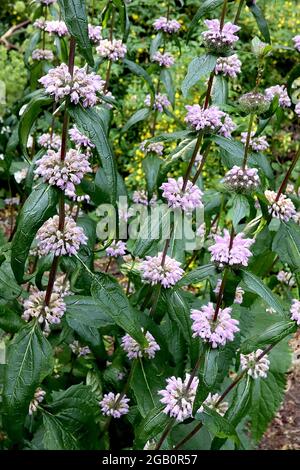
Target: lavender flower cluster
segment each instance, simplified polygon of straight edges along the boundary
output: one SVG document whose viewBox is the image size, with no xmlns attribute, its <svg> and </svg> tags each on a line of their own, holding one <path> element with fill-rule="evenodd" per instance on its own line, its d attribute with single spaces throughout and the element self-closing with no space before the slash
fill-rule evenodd
<svg viewBox="0 0 300 470">
<path fill-rule="evenodd" d="M 47 94 L 54 97 L 55 101 L 59 101 L 69 95 L 71 103 L 78 104 L 80 101 L 84 107 L 90 107 L 95 105 L 98 101 L 97 94 L 103 92 L 104 82 L 101 77 L 95 74 L 94 72 L 88 73 L 86 68 L 80 68 L 75 65 L 73 77 L 71 75 L 66 64 L 62 64 L 59 66 L 50 70 L 46 75 L 39 79 L 39 81 L 44 87 Z"/>
</svg>

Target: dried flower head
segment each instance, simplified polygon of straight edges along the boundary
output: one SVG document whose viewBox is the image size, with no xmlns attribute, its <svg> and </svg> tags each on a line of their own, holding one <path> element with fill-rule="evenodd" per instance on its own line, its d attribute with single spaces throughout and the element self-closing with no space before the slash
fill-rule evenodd
<svg viewBox="0 0 300 470">
<path fill-rule="evenodd" d="M 239 103 L 240 109 L 244 112 L 248 114 L 255 114 L 259 115 L 264 113 L 265 112 L 269 109 L 270 103 L 268 99 L 262 94 L 261 93 L 252 91 L 247 93 L 243 95 L 239 98 Z"/>
</svg>

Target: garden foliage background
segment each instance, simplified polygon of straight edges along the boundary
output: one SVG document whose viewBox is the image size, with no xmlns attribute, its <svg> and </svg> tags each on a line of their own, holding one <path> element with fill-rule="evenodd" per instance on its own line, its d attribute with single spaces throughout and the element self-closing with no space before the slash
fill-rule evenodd
<svg viewBox="0 0 300 470">
<path fill-rule="evenodd" d="M 71 124 L 76 123 L 97 148 L 91 149 L 90 162 L 92 169 L 78 185 L 77 196 L 88 194 L 90 199 L 66 200 L 88 240 L 73 257 L 60 256 L 55 274 L 63 278 L 58 293 L 65 306 L 59 323 L 43 334 L 44 323 L 24 314 L 28 297 L 37 291 L 46 293 L 53 262 L 53 252 L 44 257 L 36 249 L 35 235 L 45 221 L 55 214 L 61 191 L 34 178 L 35 163 L 46 151 L 38 142 L 39 136 L 52 130 L 62 136 L 64 109 L 53 107 L 53 99 L 44 93 L 38 80 L 52 68 L 47 61 L 32 61 L 31 54 L 43 40 L 43 33 L 32 24 L 43 12 L 36 2 L 2 0 L 0 18 L 0 193 L 0 388 L 1 392 L 0 449 L 122 449 L 126 448 L 241 449 L 255 448 L 283 399 L 290 359 L 289 340 L 297 328 L 290 311 L 292 300 L 298 298 L 300 256 L 299 216 L 290 221 L 270 216 L 264 189 L 278 191 L 293 161 L 287 194 L 299 211 L 299 166 L 296 159 L 299 146 L 299 116 L 293 111 L 300 98 L 300 57 L 291 39 L 300 32 L 300 1 L 256 1 L 260 13 L 253 14 L 253 2 L 244 2 L 239 21 L 239 40 L 234 47 L 242 63 L 241 73 L 234 80 L 218 76 L 211 100 L 229 114 L 237 126 L 231 138 L 206 136 L 202 147 L 207 159 L 196 183 L 203 192 L 205 228 L 197 250 L 184 252 L 180 242 L 171 240 L 167 255 L 179 262 L 186 272 L 176 285 L 167 288 L 142 282 L 140 261 L 165 250 L 165 241 L 137 240 L 128 242 L 126 256 L 109 256 L 109 243 L 98 239 L 99 204 L 115 202 L 112 192 L 114 184 L 117 194 L 134 198 L 135 191 L 148 191 L 149 201 L 153 194 L 162 199 L 161 185 L 171 176 L 177 179 L 186 173 L 196 141 L 196 135 L 186 132 L 186 106 L 198 103 L 205 95 L 211 68 L 201 74 L 190 66 L 192 60 L 205 54 L 200 34 L 205 30 L 204 18 L 220 18 L 223 1 L 169 1 L 170 16 L 182 24 L 177 35 L 167 36 L 166 47 L 176 60 L 172 68 L 162 70 L 150 58 L 162 41 L 153 29 L 154 19 L 167 14 L 168 2 L 134 0 L 130 2 L 86 0 L 89 24 L 102 25 L 103 37 L 109 37 L 114 9 L 113 36 L 127 41 L 126 59 L 111 63 L 107 85 L 115 100 L 107 96 L 97 108 L 100 125 L 80 106 L 68 106 Z M 228 189 L 221 181 L 228 169 L 242 162 L 244 147 L 240 142 L 241 133 L 248 130 L 249 113 L 241 111 L 238 98 L 256 87 L 258 79 L 259 92 L 278 84 L 287 86 L 292 105 L 285 108 L 275 98 L 266 112 L 256 119 L 256 131 L 266 136 L 269 146 L 263 153 L 252 152 L 249 165 L 259 169 L 261 187 L 247 194 Z M 190 309 L 199 310 L 209 302 L 232 309 L 232 317 L 239 321 L 239 330 L 232 341 L 217 348 L 193 335 Z M 226 270 L 223 292 L 216 290 L 225 271 L 211 262 L 212 233 L 225 229 L 246 233 L 255 242 L 251 248 L 252 256 L 247 267 Z M 185 378 L 189 371 L 197 381 L 184 422 L 164 412 L 159 391 L 165 389 L 167 377 Z M 256 377 L 241 369 L 241 355 L 267 349 L 270 365 L 267 376 Z M 54 52 L 55 65 L 68 62 L 69 38 L 45 35 L 46 46 Z M 109 417 L 100 403 L 109 392 L 129 397 L 129 410 L 126 401 L 120 416 Z M 143 104 L 146 96 L 157 90 L 159 75 L 161 92 L 166 94 L 171 104 L 159 114 Z M 158 156 L 140 148 L 141 142 L 155 137 L 164 144 L 163 156 Z M 132 360 L 121 341 L 126 333 L 139 343 L 141 354 Z M 152 358 L 146 355 L 145 331 L 156 340 L 160 349 Z M 89 64 L 103 78 L 107 77 L 107 61 L 98 59 L 94 46 L 95 65 Z M 83 66 L 88 55 L 77 38 L 75 65 Z M 240 1 L 229 1 L 225 21 L 233 21 Z M 70 30 L 70 5 L 79 3 L 62 0 L 63 15 Z M 58 19 L 59 6 L 55 3 L 46 14 Z M 238 285 L 244 292 L 242 303 L 234 302 Z M 225 407 L 205 400 L 215 394 Z M 10 36 L 4 33 L 21 24 Z M 117 172 L 111 180 L 110 164 Z"/>
</svg>

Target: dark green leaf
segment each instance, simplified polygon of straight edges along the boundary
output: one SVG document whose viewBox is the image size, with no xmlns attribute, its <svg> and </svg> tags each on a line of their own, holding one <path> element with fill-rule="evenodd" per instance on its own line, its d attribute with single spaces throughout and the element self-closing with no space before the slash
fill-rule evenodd
<svg viewBox="0 0 300 470">
<path fill-rule="evenodd" d="M 28 139 L 33 125 L 43 108 L 45 106 L 49 105 L 53 100 L 47 96 L 40 90 L 31 100 L 27 105 L 23 113 L 20 118 L 18 131 L 19 135 L 19 140 L 22 152 L 26 160 L 30 163 L 27 148 Z"/>
<path fill-rule="evenodd" d="M 184 276 L 177 284 L 178 287 L 188 286 L 189 285 L 198 283 L 206 279 L 207 277 L 212 276 L 216 273 L 214 264 L 209 264 L 197 268 L 191 271 Z"/>
<path fill-rule="evenodd" d="M 41 383 L 45 377 L 51 373 L 53 364 L 52 354 L 52 348 L 41 331 L 38 323 L 33 321 L 22 328 L 16 335 L 9 345 L 7 356 L 7 366 L 5 370 L 3 397 L 5 412 L 6 429 L 13 440 L 18 440 L 21 438 L 23 425 L 28 412 L 29 404 L 33 397 L 36 389 Z"/>
<path fill-rule="evenodd" d="M 144 347 L 147 343 L 141 330 L 136 311 L 131 306 L 128 299 L 123 291 L 121 287 L 115 279 L 108 275 L 103 274 L 94 275 L 91 291 L 93 297 L 97 302 L 102 311 L 110 317 L 116 324 L 122 328 L 141 345 Z"/>
<path fill-rule="evenodd" d="M 226 419 L 235 426 L 237 426 L 241 420 L 245 417 L 248 411 L 250 405 L 251 397 L 251 389 L 252 381 L 251 377 L 247 375 L 246 377 L 242 379 L 235 389 L 235 392 L 233 397 L 232 402 L 228 410 L 225 415 Z"/>
<path fill-rule="evenodd" d="M 6 261 L 1 264 L 0 269 L 0 298 L 7 300 L 13 300 L 21 294 L 22 290 L 16 281 L 9 261 Z"/>
<path fill-rule="evenodd" d="M 108 184 L 110 187 L 111 204 L 115 204 L 117 192 L 117 174 L 115 158 L 101 119 L 101 115 L 91 108 L 85 109 L 77 105 L 70 110 L 71 115 L 74 119 L 78 127 L 84 134 L 88 136 L 95 146 L 101 161 L 102 167 Z"/>
<path fill-rule="evenodd" d="M 67 26 L 69 32 L 71 36 L 75 38 L 79 47 L 81 53 L 86 60 L 89 65 L 92 66 L 94 65 L 94 61 L 92 52 L 92 48 L 88 33 L 88 24 L 86 10 L 85 0 L 59 0 L 59 2 L 64 20 Z"/>
<path fill-rule="evenodd" d="M 160 31 L 160 33 L 158 33 L 152 41 L 150 47 L 150 56 L 152 59 L 152 57 L 157 51 L 161 45 L 163 40 L 163 35 Z"/>
<path fill-rule="evenodd" d="M 145 443 L 149 440 L 154 438 L 158 436 L 165 428 L 170 419 L 163 411 L 164 406 L 159 406 L 152 409 L 140 423 L 136 430 L 135 437 L 135 448 L 140 449 L 144 447 Z"/>
<path fill-rule="evenodd" d="M 139 360 L 139 361 L 134 368 L 133 376 L 131 382 L 131 387 L 134 393 L 137 402 L 138 408 L 142 416 L 145 417 L 149 411 L 159 405 L 159 398 L 158 391 L 164 387 L 165 381 L 163 377 L 159 375 L 159 372 L 153 363 L 153 361 L 147 361 Z"/>
<path fill-rule="evenodd" d="M 270 344 L 274 344 L 280 341 L 287 336 L 296 331 L 297 327 L 294 321 L 280 321 L 271 326 L 261 333 L 247 339 L 241 344 L 241 350 L 243 354 L 248 354 L 258 349 Z"/>
<path fill-rule="evenodd" d="M 244 196 L 240 194 L 235 194 L 232 203 L 231 212 L 232 210 L 232 220 L 235 231 L 236 230 L 241 220 L 250 215 L 250 206 L 247 198 Z"/>
<path fill-rule="evenodd" d="M 122 133 L 126 132 L 135 124 L 144 120 L 148 117 L 150 113 L 150 109 L 148 108 L 142 108 L 134 113 L 128 120 L 124 126 L 121 131 Z"/>
<path fill-rule="evenodd" d="M 224 152 L 222 152 L 222 157 L 226 166 L 231 167 L 235 165 L 241 166 L 243 161 L 244 155 L 244 147 L 242 143 L 220 136 L 215 135 L 210 138 L 217 144 L 217 145 L 221 147 Z M 253 167 L 261 168 L 267 177 L 271 179 L 273 178 L 273 173 L 269 161 L 266 156 L 260 153 L 251 153 L 248 157 L 248 166 Z"/>
<path fill-rule="evenodd" d="M 142 77 L 146 81 L 149 86 L 152 95 L 155 95 L 155 89 L 151 78 L 149 74 L 139 65 L 127 59 L 124 59 L 124 63 L 129 70 L 136 75 Z"/>
<path fill-rule="evenodd" d="M 282 222 L 278 231 L 275 236 L 273 241 L 272 250 L 278 255 L 281 262 L 289 264 L 291 269 L 300 270 L 300 227 L 294 222 L 290 221 L 289 223 Z"/>
<path fill-rule="evenodd" d="M 169 101 L 170 101 L 173 108 L 174 108 L 175 102 L 175 90 L 173 81 L 172 76 L 170 70 L 166 69 L 163 69 L 161 72 L 161 80 L 165 87 Z"/>
<path fill-rule="evenodd" d="M 196 420 L 200 420 L 203 424 L 210 432 L 213 436 L 222 437 L 229 437 L 238 442 L 238 438 L 236 433 L 235 428 L 227 419 L 223 417 L 215 410 L 210 408 L 203 404 L 204 411 L 200 413 L 197 413 L 195 417 Z"/>
<path fill-rule="evenodd" d="M 260 8 L 257 4 L 253 2 L 249 2 L 248 6 L 255 19 L 257 23 L 257 25 L 264 39 L 267 43 L 271 43 L 270 33 L 269 31 L 268 24 Z"/>
<path fill-rule="evenodd" d="M 153 154 L 148 154 L 142 161 L 142 166 L 145 174 L 148 194 L 150 199 L 151 198 L 153 193 L 156 189 L 157 180 L 160 168 L 162 161 L 158 156 Z"/>
<path fill-rule="evenodd" d="M 228 82 L 223 75 L 216 75 L 213 83 L 212 98 L 213 104 L 215 104 L 221 106 L 226 104 L 228 99 Z"/>
<path fill-rule="evenodd" d="M 284 310 L 280 300 L 259 278 L 252 273 L 248 272 L 243 269 L 242 274 L 243 281 L 245 282 L 245 286 L 246 290 L 254 293 L 261 297 L 267 304 L 282 316 L 285 316 Z"/>
<path fill-rule="evenodd" d="M 7 332 L 12 333 L 16 333 L 23 325 L 24 327 L 24 322 L 21 318 L 17 313 L 15 308 L 13 308 L 13 305 L 6 305 L 0 304 L 0 328 Z"/>
<path fill-rule="evenodd" d="M 97 447 L 97 429 L 95 421 L 99 412 L 99 407 L 91 388 L 85 385 L 74 385 L 64 391 L 57 392 L 53 392 L 53 402 L 43 410 L 43 426 L 44 430 L 43 437 L 43 444 L 45 449 L 50 450 L 59 450 L 92 449 Z"/>
<path fill-rule="evenodd" d="M 12 242 L 11 265 L 13 271 L 16 279 L 20 284 L 23 280 L 25 264 L 32 243 L 38 230 L 48 218 L 55 214 L 56 210 L 56 205 L 58 201 L 58 191 L 55 187 L 44 184 L 42 184 L 35 188 L 27 199 L 24 204 L 19 215 L 17 229 Z"/>
<path fill-rule="evenodd" d="M 271 420 L 278 409 L 283 399 L 286 385 L 286 381 L 285 374 L 276 373 L 269 370 L 267 378 L 263 379 L 258 379 L 254 381 L 252 389 L 251 406 L 249 410 L 249 414 L 251 419 L 251 433 L 253 438 L 257 441 L 261 438 Z"/>
<path fill-rule="evenodd" d="M 186 97 L 190 88 L 196 84 L 202 77 L 207 76 L 213 71 L 217 61 L 217 57 L 210 55 L 206 55 L 194 58 L 189 65 L 187 74 L 182 84 L 182 92 L 184 97 Z"/>
</svg>

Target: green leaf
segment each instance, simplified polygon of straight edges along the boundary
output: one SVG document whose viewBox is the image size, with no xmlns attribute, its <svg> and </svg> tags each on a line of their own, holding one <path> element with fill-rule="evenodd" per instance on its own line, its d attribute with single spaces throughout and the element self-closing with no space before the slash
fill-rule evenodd
<svg viewBox="0 0 300 470">
<path fill-rule="evenodd" d="M 95 420 L 99 414 L 99 407 L 91 388 L 85 385 L 74 385 L 64 391 L 57 392 L 53 392 L 53 402 L 43 408 L 43 441 L 44 449 L 51 450 L 72 450 L 81 449 L 87 450 L 94 449 L 97 445 L 97 429 Z"/>
<path fill-rule="evenodd" d="M 244 155 L 244 147 L 242 143 L 220 136 L 215 135 L 211 137 L 211 140 L 221 147 L 224 152 L 222 152 L 222 158 L 226 166 L 231 167 L 235 165 L 241 166 L 243 161 Z M 251 153 L 248 157 L 248 166 L 253 167 L 261 168 L 267 177 L 271 179 L 273 178 L 273 173 L 269 161 L 265 155 L 260 153 Z"/>
<path fill-rule="evenodd" d="M 171 72 L 168 69 L 164 68 L 161 72 L 161 80 L 165 87 L 169 101 L 170 101 L 173 108 L 174 108 L 175 104 L 175 90 Z"/>
<path fill-rule="evenodd" d="M 0 304 L 0 328 L 4 330 L 6 332 L 12 333 L 16 333 L 20 328 L 24 326 L 24 322 L 20 317 L 15 310 L 17 309 L 13 307 L 14 306 L 9 304 L 7 305 Z"/>
<path fill-rule="evenodd" d="M 150 113 L 150 109 L 148 108 L 142 108 L 137 111 L 131 116 L 123 127 L 121 131 L 122 133 L 126 132 L 135 124 L 144 120 L 148 117 Z"/>
<path fill-rule="evenodd" d="M 160 31 L 151 42 L 150 47 L 150 55 L 151 59 L 152 57 L 157 51 L 161 45 L 163 40 L 163 35 Z"/>
<path fill-rule="evenodd" d="M 36 389 L 41 383 L 45 377 L 51 373 L 53 365 L 52 348 L 41 331 L 38 323 L 33 321 L 22 328 L 10 343 L 8 347 L 7 358 L 7 367 L 5 368 L 3 398 L 6 425 L 5 428 L 12 439 L 17 440 L 21 439 L 24 422 L 28 412 L 29 404 L 33 397 Z"/>
<path fill-rule="evenodd" d="M 136 75 L 142 77 L 147 83 L 153 96 L 155 95 L 155 89 L 151 78 L 149 74 L 139 65 L 125 58 L 123 62 L 129 70 Z"/>
<path fill-rule="evenodd" d="M 63 18 L 67 26 L 69 32 L 71 36 L 75 38 L 79 47 L 81 53 L 86 60 L 89 65 L 92 66 L 94 65 L 94 61 L 92 52 L 92 48 L 88 33 L 88 24 L 86 10 L 85 0 L 59 0 L 59 4 L 61 8 Z"/>
<path fill-rule="evenodd" d="M 213 104 L 219 105 L 224 105 L 227 103 L 228 97 L 228 82 L 223 75 L 216 75 L 214 79 L 212 93 L 212 98 Z"/>
<path fill-rule="evenodd" d="M 118 8 L 119 12 L 119 16 L 121 24 L 121 26 L 123 34 L 123 42 L 125 42 L 128 36 L 130 27 L 130 24 L 127 11 L 127 5 L 125 1 L 123 0 L 112 0 L 115 6 Z"/>
<path fill-rule="evenodd" d="M 49 105 L 54 100 L 45 95 L 43 91 L 39 91 L 38 93 L 34 95 L 30 102 L 27 104 L 25 109 L 20 119 L 19 124 L 18 130 L 20 146 L 23 154 L 26 160 L 30 163 L 30 158 L 28 154 L 27 148 L 27 144 L 30 133 L 34 123 L 41 112 L 44 106 Z"/>
<path fill-rule="evenodd" d="M 141 225 L 138 235 L 131 251 L 134 256 L 142 258 L 156 245 L 158 240 L 160 236 L 167 233 L 170 226 L 170 210 L 165 208 L 164 206 L 158 207 L 161 210 L 157 210 L 152 214 L 147 212 L 147 209 L 144 209 Z"/>
<path fill-rule="evenodd" d="M 170 419 L 163 411 L 164 406 L 159 406 L 152 409 L 145 417 L 140 423 L 136 429 L 135 438 L 135 449 L 142 449 L 147 441 L 156 437 L 164 430 Z"/>
<path fill-rule="evenodd" d="M 285 374 L 276 373 L 269 370 L 267 378 L 254 380 L 251 399 L 251 406 L 249 410 L 249 414 L 251 421 L 251 433 L 254 440 L 258 441 L 262 436 L 271 420 L 278 409 L 283 399 L 286 385 L 286 381 Z"/>
<path fill-rule="evenodd" d="M 140 327 L 137 313 L 130 304 L 129 301 L 118 282 L 111 276 L 104 274 L 97 274 L 93 280 L 91 291 L 93 297 L 97 302 L 100 308 L 119 326 L 123 329 L 142 346 L 146 346 L 147 343 Z"/>
<path fill-rule="evenodd" d="M 0 269 L 0 298 L 7 300 L 13 300 L 21 294 L 22 290 L 16 281 L 9 261 L 6 261 L 1 264 Z"/>
<path fill-rule="evenodd" d="M 103 328 L 111 327 L 114 323 L 110 316 L 105 313 L 100 307 L 98 302 L 91 297 L 87 296 L 72 295 L 64 298 L 66 305 L 66 311 L 65 316 L 68 324 L 71 328 L 73 323 L 80 323 L 86 326 L 97 328 Z"/>
<path fill-rule="evenodd" d="M 204 0 L 201 4 L 193 18 L 188 31 L 187 40 L 189 40 L 193 31 L 198 24 L 199 20 L 204 16 L 205 16 L 211 11 L 223 3 L 223 0 Z"/>
<path fill-rule="evenodd" d="M 245 283 L 245 289 L 256 294 L 262 298 L 267 304 L 282 316 L 285 316 L 285 313 L 283 307 L 279 298 L 275 296 L 271 290 L 256 276 L 253 273 L 245 271 L 246 270 L 242 269 L 242 278 Z"/>
<path fill-rule="evenodd" d="M 248 411 L 250 405 L 251 399 L 251 392 L 252 380 L 250 376 L 246 374 L 246 377 L 236 386 L 234 395 L 231 404 L 226 413 L 225 416 L 226 419 L 236 427 L 246 415 Z"/>
<path fill-rule="evenodd" d="M 294 222 L 291 221 L 287 223 L 282 222 L 279 229 L 274 238 L 272 246 L 272 250 L 278 255 L 281 262 L 289 264 L 291 269 L 300 270 L 300 227 Z"/>
<path fill-rule="evenodd" d="M 17 229 L 12 242 L 11 251 L 11 266 L 16 279 L 20 284 L 23 280 L 23 278 L 26 260 L 32 243 L 38 230 L 43 224 L 48 219 L 56 213 L 56 205 L 58 201 L 58 191 L 55 187 L 44 184 L 42 184 L 35 188 L 25 202 L 20 212 L 18 220 Z"/>
<path fill-rule="evenodd" d="M 159 371 L 152 361 L 143 361 L 141 358 L 134 367 L 134 371 L 131 382 L 131 387 L 134 393 L 137 402 L 138 408 L 142 416 L 145 417 L 149 411 L 159 405 L 159 398 L 158 391 L 164 387 L 165 383 L 165 379 L 160 375 Z"/>
<path fill-rule="evenodd" d="M 189 285 L 198 283 L 206 279 L 207 277 L 212 276 L 216 273 L 214 264 L 208 264 L 203 266 L 202 266 L 195 269 L 186 274 L 177 284 L 178 287 L 188 286 Z"/>
<path fill-rule="evenodd" d="M 208 54 L 203 56 L 194 58 L 190 63 L 188 67 L 188 71 L 186 76 L 182 84 L 182 92 L 184 97 L 186 97 L 190 88 L 196 84 L 201 78 L 208 75 L 213 71 L 216 64 L 217 57 Z"/>
<path fill-rule="evenodd" d="M 203 404 L 204 411 L 196 414 L 195 419 L 200 420 L 203 424 L 210 432 L 213 436 L 222 437 L 220 438 L 229 437 L 233 439 L 233 440 L 238 441 L 238 438 L 236 433 L 235 428 L 227 419 L 223 417 L 215 410 L 210 408 Z"/>
<path fill-rule="evenodd" d="M 297 327 L 294 321 L 281 321 L 275 323 L 260 334 L 256 335 L 245 340 L 241 345 L 241 350 L 243 354 L 248 354 L 258 349 L 270 344 L 274 344 L 280 341 L 284 338 L 297 330 Z"/>
<path fill-rule="evenodd" d="M 257 25 L 264 39 L 267 43 L 271 43 L 271 39 L 267 21 L 266 20 L 260 8 L 256 3 L 252 2 L 247 2 L 249 8 L 255 19 L 257 23 Z"/>
<path fill-rule="evenodd" d="M 101 119 L 101 115 L 91 108 L 85 109 L 80 106 L 77 106 L 70 109 L 69 111 L 79 129 L 86 135 L 87 135 L 94 145 L 100 158 L 102 167 L 105 174 L 107 183 L 110 187 L 111 203 L 115 204 L 117 192 L 117 174 L 115 158 L 110 144 L 106 134 L 104 125 Z"/>
<path fill-rule="evenodd" d="M 250 206 L 247 198 L 243 195 L 239 194 L 235 194 L 233 198 L 231 210 L 232 214 L 232 220 L 235 231 L 236 230 L 240 221 L 246 217 L 249 216 L 250 212 Z"/>
<path fill-rule="evenodd" d="M 190 345 L 192 341 L 192 332 L 191 325 L 190 310 L 179 290 L 167 289 L 163 294 L 168 308 L 168 312 L 170 316 L 175 322 L 178 326 L 182 333 L 187 343 Z"/>
<path fill-rule="evenodd" d="M 142 161 L 142 166 L 145 174 L 148 194 L 151 199 L 153 193 L 156 189 L 157 184 L 157 180 L 162 161 L 158 156 L 153 154 L 148 154 Z"/>
</svg>

